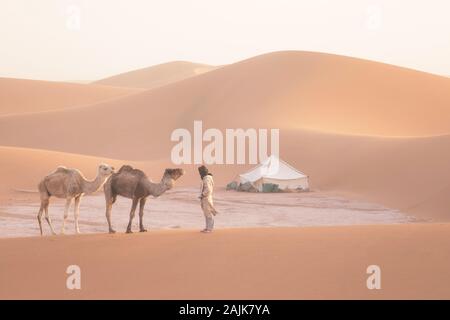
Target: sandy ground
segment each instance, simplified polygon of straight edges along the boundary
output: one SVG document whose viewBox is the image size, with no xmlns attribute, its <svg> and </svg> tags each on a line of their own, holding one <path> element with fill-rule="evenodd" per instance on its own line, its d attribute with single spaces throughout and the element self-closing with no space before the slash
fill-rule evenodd
<svg viewBox="0 0 450 320">
<path fill-rule="evenodd" d="M 309 52 L 276 52 L 255 57 L 197 75 L 197 66 L 188 63 L 178 70 L 179 64 L 169 64 L 119 75 L 115 79 L 129 88 L 9 79 L 0 80 L 0 236 L 21 238 L 0 239 L 0 298 L 272 298 L 276 299 L 323 298 L 450 298 L 450 223 L 450 169 L 450 79 L 390 65 L 342 56 Z M 185 187 L 199 185 L 196 165 L 183 165 L 186 173 L 173 190 L 162 197 L 149 202 L 145 217 L 149 233 L 121 234 L 127 222 L 130 200 L 119 199 L 113 210 L 113 219 L 118 235 L 106 235 L 103 196 L 85 197 L 81 210 L 82 232 L 100 234 L 36 237 L 37 194 L 16 191 L 34 190 L 40 179 L 60 165 L 78 168 L 90 179 L 94 178 L 99 163 L 106 162 L 118 168 L 126 163 L 145 171 L 151 179 L 158 182 L 165 168 L 173 166 L 169 156 L 174 143 L 169 140 L 172 130 L 182 128 L 192 130 L 193 120 L 202 120 L 205 128 L 280 128 L 280 157 L 308 175 L 314 193 L 271 195 L 217 192 L 217 206 L 221 212 L 217 219 L 217 232 L 207 235 L 197 233 L 203 222 L 196 197 L 197 189 Z M 210 166 L 219 189 L 251 165 Z M 71 292 L 65 288 L 66 269 L 69 264 L 79 264 L 83 273 L 83 290 Z M 365 285 L 367 266 L 373 263 L 382 267 L 382 291 L 368 291 Z M 61 201 L 55 201 L 49 210 L 58 230 L 61 223 L 62 211 Z M 134 85 L 153 88 L 149 90 L 131 89 Z M 67 230 L 73 233 L 72 213 Z"/>
<path fill-rule="evenodd" d="M 377 224 L 387 224 L 413 222 L 415 219 L 400 212 L 371 203 L 349 199 L 325 193 L 311 192 L 305 193 L 261 194 L 245 193 L 221 190 L 216 192 L 215 199 L 216 208 L 221 212 L 216 218 L 216 228 L 282 227 Z M 197 197 L 198 193 L 198 188 L 178 188 L 168 192 L 159 198 L 151 198 L 147 203 L 144 219 L 147 229 L 166 229 L 170 228 L 199 229 L 203 227 L 204 221 Z M 9 205 L 0 207 L 0 237 L 37 236 L 39 232 L 36 216 L 39 204 L 35 202 L 22 202 L 14 201 Z M 80 227 L 83 233 L 103 233 L 107 231 L 104 196 L 100 194 L 93 196 L 87 196 L 83 199 L 80 210 Z M 119 197 L 113 208 L 113 223 L 118 232 L 124 232 L 128 223 L 131 200 Z M 56 199 L 52 203 L 49 210 L 55 230 L 60 231 L 65 201 Z M 66 230 L 67 234 L 74 233 L 73 212 L 71 208 Z M 45 221 L 44 226 L 44 232 L 50 235 L 50 231 Z M 138 231 L 138 217 L 134 221 L 134 229 Z"/>
<path fill-rule="evenodd" d="M 202 234 L 195 230 L 158 230 L 146 233 L 127 234 L 38 237 L 0 240 L 0 298 L 41 298 L 86 299 L 92 298 L 159 299 L 352 299 L 360 298 L 369 299 L 450 299 L 450 255 L 448 249 L 450 238 L 450 224 L 402 224 L 400 225 L 289 228 L 222 229 L 210 234 Z M 381 267 L 381 290 L 368 290 L 366 286 L 366 267 L 376 264 Z M 66 285 L 66 267 L 74 264 L 81 268 L 81 290 L 67 290 Z"/>
</svg>

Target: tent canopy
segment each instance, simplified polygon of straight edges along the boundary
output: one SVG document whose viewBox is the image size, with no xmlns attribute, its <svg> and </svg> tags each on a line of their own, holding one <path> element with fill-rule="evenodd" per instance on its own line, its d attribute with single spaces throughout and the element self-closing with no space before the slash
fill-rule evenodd
<svg viewBox="0 0 450 320">
<path fill-rule="evenodd" d="M 308 176 L 296 169 L 277 157 L 272 155 L 259 165 L 243 174 L 239 175 L 241 182 L 250 182 L 258 186 L 259 189 L 262 183 L 276 183 L 283 187 L 294 188 L 300 187 L 304 188 L 308 188 Z"/>
</svg>

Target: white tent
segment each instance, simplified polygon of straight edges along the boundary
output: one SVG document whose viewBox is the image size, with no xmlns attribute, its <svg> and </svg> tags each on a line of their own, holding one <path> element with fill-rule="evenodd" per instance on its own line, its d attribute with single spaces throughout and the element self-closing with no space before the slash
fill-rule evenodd
<svg viewBox="0 0 450 320">
<path fill-rule="evenodd" d="M 250 182 L 254 186 L 260 191 L 262 191 L 263 185 L 267 183 L 277 184 L 280 189 L 298 189 L 307 190 L 309 189 L 308 176 L 296 169 L 277 157 L 272 155 L 259 165 L 245 173 L 239 175 L 240 181 L 242 183 Z"/>
</svg>

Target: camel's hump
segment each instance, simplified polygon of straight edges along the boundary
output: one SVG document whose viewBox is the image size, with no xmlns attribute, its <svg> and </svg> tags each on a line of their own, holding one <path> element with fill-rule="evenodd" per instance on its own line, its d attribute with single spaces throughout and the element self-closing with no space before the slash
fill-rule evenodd
<svg viewBox="0 0 450 320">
<path fill-rule="evenodd" d="M 83 175 L 78 169 L 68 168 L 64 166 L 58 166 L 55 171 L 49 175 L 58 173 L 61 174 L 71 175 L 75 174 L 80 175 L 84 177 Z"/>
<path fill-rule="evenodd" d="M 62 173 L 66 173 L 70 171 L 71 171 L 71 170 L 64 166 L 58 166 L 55 171 L 55 173 L 57 172 Z"/>
<path fill-rule="evenodd" d="M 142 171 L 138 169 L 136 169 L 129 165 L 123 165 L 119 170 L 117 174 L 124 173 L 128 173 L 137 176 L 146 177 L 145 173 Z"/>
<path fill-rule="evenodd" d="M 128 165 L 124 165 L 119 169 L 118 173 L 132 171 L 135 169 L 132 166 Z"/>
</svg>

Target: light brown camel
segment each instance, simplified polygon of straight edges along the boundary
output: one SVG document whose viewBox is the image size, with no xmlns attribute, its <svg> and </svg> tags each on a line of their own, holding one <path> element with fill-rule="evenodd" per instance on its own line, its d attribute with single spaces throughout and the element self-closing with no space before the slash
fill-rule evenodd
<svg viewBox="0 0 450 320">
<path fill-rule="evenodd" d="M 139 214 L 139 218 L 140 232 L 146 232 L 143 223 L 144 208 L 147 197 L 151 195 L 157 197 L 173 187 L 175 181 L 184 174 L 184 170 L 179 168 L 175 169 L 166 169 L 160 183 L 154 183 L 148 179 L 144 172 L 140 170 L 131 168 L 133 167 L 126 165 L 121 167 L 119 171 L 113 174 L 104 185 L 104 190 L 106 202 L 106 216 L 109 228 L 109 233 L 115 233 L 115 231 L 112 227 L 111 222 L 111 214 L 112 206 L 116 199 L 117 195 L 132 199 L 132 205 L 130 213 L 129 223 L 126 232 L 128 233 L 132 233 L 132 222 L 138 202 L 140 203 Z"/>
<path fill-rule="evenodd" d="M 45 210 L 45 217 L 50 227 L 52 234 L 56 234 L 53 228 L 48 212 L 49 200 L 51 196 L 53 196 L 66 199 L 63 222 L 61 230 L 61 234 L 64 234 L 65 230 L 65 225 L 72 199 L 75 199 L 74 209 L 75 225 L 76 233 L 80 233 L 78 221 L 80 200 L 83 195 L 92 193 L 100 189 L 108 177 L 114 172 L 114 168 L 106 164 L 100 164 L 98 168 L 98 173 L 96 178 L 91 181 L 87 180 L 79 170 L 75 169 L 70 169 L 62 166 L 58 167 L 55 171 L 43 178 L 43 180 L 39 183 L 38 188 L 41 200 L 41 204 L 38 215 L 38 219 L 41 235 L 43 235 L 42 222 L 42 215 Z"/>
</svg>

